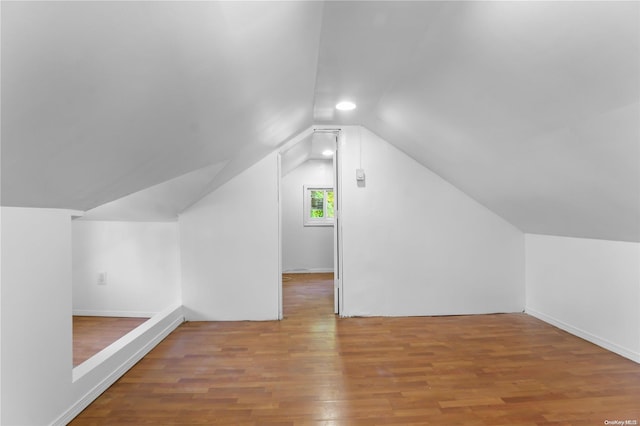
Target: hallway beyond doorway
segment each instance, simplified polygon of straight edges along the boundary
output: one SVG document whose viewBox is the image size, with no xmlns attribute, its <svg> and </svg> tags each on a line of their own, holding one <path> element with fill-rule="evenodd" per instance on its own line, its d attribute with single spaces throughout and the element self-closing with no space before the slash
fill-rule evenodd
<svg viewBox="0 0 640 426">
<path fill-rule="evenodd" d="M 334 273 L 285 273 L 282 278 L 283 284 L 283 312 L 285 320 L 294 318 L 299 319 L 317 319 L 321 317 L 333 318 L 334 290 Z"/>
</svg>

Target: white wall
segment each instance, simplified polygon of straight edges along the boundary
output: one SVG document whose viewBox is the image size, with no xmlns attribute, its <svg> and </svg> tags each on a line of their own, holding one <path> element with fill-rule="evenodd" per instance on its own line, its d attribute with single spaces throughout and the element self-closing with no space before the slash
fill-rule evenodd
<svg viewBox="0 0 640 426">
<path fill-rule="evenodd" d="M 277 153 L 272 153 L 208 195 L 179 216 L 181 250 L 182 294 L 186 317 L 190 320 L 266 320 L 278 318 L 279 259 L 278 246 L 279 234 Z"/>
<path fill-rule="evenodd" d="M 2 269 L 2 264 L 3 260 L 2 251 L 1 230 L 2 218 L 2 213 L 3 209 L 0 207 L 0 425 L 2 422 L 2 403 L 3 399 L 2 394 L 2 323 L 3 325 L 2 319 L 3 315 L 2 314 L 2 276 L 3 278 Z M 1 187 L 1 181 L 0 183 L 0 189 Z"/>
<path fill-rule="evenodd" d="M 343 307 L 341 313 L 346 316 L 467 314 L 522 311 L 524 307 L 524 238 L 523 233 L 385 141 L 365 129 L 350 127 L 345 129 L 341 143 L 343 264 Z M 363 188 L 356 185 L 355 171 L 361 164 L 366 174 L 366 183 Z"/>
<path fill-rule="evenodd" d="M 23 209 L 2 207 L 2 214 L 2 341 L 2 418 L 0 423 L 8 425 L 47 425 L 64 409 L 67 396 L 64 392 L 52 385 L 65 383 L 67 392 L 71 381 L 72 348 L 71 335 L 71 222 L 69 210 Z"/>
<path fill-rule="evenodd" d="M 308 160 L 284 176 L 281 181 L 282 235 L 282 267 L 284 272 L 333 272 L 333 227 L 321 226 L 303 226 L 303 186 L 310 184 L 333 186 L 333 162 L 329 160 Z"/>
<path fill-rule="evenodd" d="M 3 245 L 1 240 L 2 230 L 2 213 L 4 209 L 0 208 L 0 424 L 2 424 L 2 403 L 3 399 L 2 390 L 2 327 L 3 323 L 2 318 L 3 318 L 2 311 L 2 282 L 3 278 L 2 267 L 3 260 L 2 251 L 3 253 L 2 247 Z M 0 189 L 1 187 L 1 181 L 0 183 Z"/>
<path fill-rule="evenodd" d="M 71 211 L 65 210 L 2 207 L 1 239 L 2 249 L 1 325 L 2 329 L 1 380 L 2 416 L 0 424 L 13 426 L 32 425 L 65 424 L 103 390 L 115 380 L 182 321 L 181 310 L 176 308 L 163 317 L 152 320 L 146 329 L 93 368 L 74 381 L 72 361 L 71 282 Z"/>
<path fill-rule="evenodd" d="M 74 220 L 72 224 L 73 294 L 73 313 L 79 315 L 132 316 L 148 317 L 180 301 L 179 244 L 177 222 L 127 222 Z M 97 285 L 99 272 L 106 272 L 107 285 Z"/>
<path fill-rule="evenodd" d="M 528 313 L 599 345 L 640 363 L 640 266 L 640 244 L 636 243 L 526 234 L 526 309 Z"/>
</svg>

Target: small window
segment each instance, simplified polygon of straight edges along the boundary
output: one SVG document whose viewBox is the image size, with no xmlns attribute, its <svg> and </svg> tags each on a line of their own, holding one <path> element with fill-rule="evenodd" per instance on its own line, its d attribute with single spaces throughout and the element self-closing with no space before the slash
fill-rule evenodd
<svg viewBox="0 0 640 426">
<path fill-rule="evenodd" d="M 304 216 L 303 220 L 304 226 L 333 226 L 334 222 L 334 209 L 335 205 L 333 188 L 320 186 L 304 185 L 304 209 L 303 207 Z"/>
</svg>

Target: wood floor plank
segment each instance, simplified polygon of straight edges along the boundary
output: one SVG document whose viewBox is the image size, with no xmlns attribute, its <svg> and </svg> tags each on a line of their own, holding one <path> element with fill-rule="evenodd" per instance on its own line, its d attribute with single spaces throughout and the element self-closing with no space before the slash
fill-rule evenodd
<svg viewBox="0 0 640 426">
<path fill-rule="evenodd" d="M 284 321 L 265 322 L 193 322 L 183 324 L 84 411 L 70 424 L 79 425 L 133 424 L 178 425 L 451 425 L 602 425 L 607 420 L 637 420 L 640 425 L 640 365 L 591 344 L 524 314 L 394 318 L 337 318 L 333 313 L 333 283 L 331 274 L 291 274 L 284 280 Z"/>
<path fill-rule="evenodd" d="M 73 366 L 77 366 L 91 357 L 146 321 L 148 318 L 79 316 L 73 316 Z"/>
</svg>

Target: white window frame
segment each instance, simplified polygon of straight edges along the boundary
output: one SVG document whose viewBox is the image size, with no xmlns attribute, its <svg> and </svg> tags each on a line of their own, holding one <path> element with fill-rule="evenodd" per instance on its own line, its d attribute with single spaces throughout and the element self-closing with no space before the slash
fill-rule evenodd
<svg viewBox="0 0 640 426">
<path fill-rule="evenodd" d="M 311 217 L 311 202 L 310 191 L 334 191 L 334 187 L 327 185 L 303 185 L 303 226 L 334 226 L 334 218 L 329 218 L 325 217 L 319 218 L 315 218 Z M 326 202 L 327 198 L 325 195 L 323 206 L 324 211 L 326 212 Z M 334 201 L 335 199 L 335 192 L 334 194 Z"/>
</svg>

